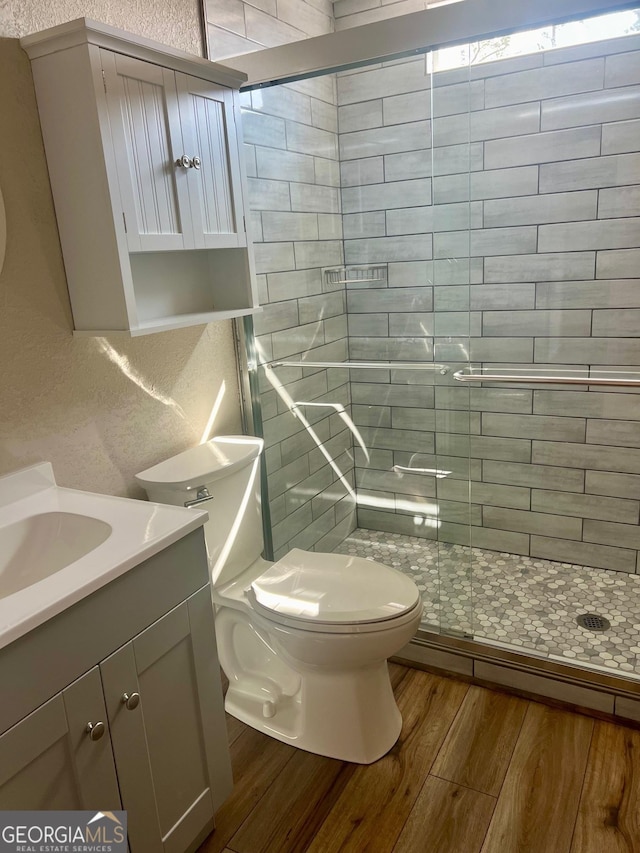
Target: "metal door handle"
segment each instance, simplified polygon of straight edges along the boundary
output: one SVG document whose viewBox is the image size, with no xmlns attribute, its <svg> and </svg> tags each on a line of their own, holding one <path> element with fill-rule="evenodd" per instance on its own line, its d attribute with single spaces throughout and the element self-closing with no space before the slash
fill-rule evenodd
<svg viewBox="0 0 640 853">
<path fill-rule="evenodd" d="M 184 154 L 175 161 L 175 165 L 181 167 L 186 168 L 190 168 L 194 165 L 192 159 L 185 154 Z"/>
<path fill-rule="evenodd" d="M 201 165 L 201 159 L 196 156 L 192 158 L 192 164 L 195 169 L 200 169 Z"/>
<path fill-rule="evenodd" d="M 89 734 L 89 736 L 92 741 L 96 741 L 100 740 L 103 736 L 106 730 L 105 724 L 103 722 L 99 722 L 95 723 L 89 722 L 86 727 L 85 731 Z"/>
<path fill-rule="evenodd" d="M 125 706 L 127 710 L 133 710 L 138 707 L 140 700 L 140 695 L 137 691 L 130 694 L 126 693 L 122 693 L 121 701 Z"/>
</svg>

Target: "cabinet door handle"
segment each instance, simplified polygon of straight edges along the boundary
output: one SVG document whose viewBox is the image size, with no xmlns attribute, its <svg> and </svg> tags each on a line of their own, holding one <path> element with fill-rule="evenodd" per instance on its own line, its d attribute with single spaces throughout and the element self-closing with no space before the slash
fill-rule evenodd
<svg viewBox="0 0 640 853">
<path fill-rule="evenodd" d="M 136 692 L 129 694 L 125 692 L 122 694 L 121 701 L 125 706 L 128 710 L 133 710 L 139 705 L 140 699 L 140 694 Z"/>
<path fill-rule="evenodd" d="M 201 166 L 201 159 L 196 156 L 192 158 L 192 164 L 194 168 L 199 170 Z"/>
<path fill-rule="evenodd" d="M 185 154 L 184 154 L 175 161 L 175 165 L 180 167 L 187 168 L 187 169 L 192 167 L 193 163 L 192 159 Z"/>
<path fill-rule="evenodd" d="M 95 723 L 89 722 L 86 727 L 85 731 L 89 734 L 89 736 L 92 741 L 96 741 L 100 740 L 103 736 L 106 730 L 105 724 L 103 722 L 99 722 Z"/>
</svg>

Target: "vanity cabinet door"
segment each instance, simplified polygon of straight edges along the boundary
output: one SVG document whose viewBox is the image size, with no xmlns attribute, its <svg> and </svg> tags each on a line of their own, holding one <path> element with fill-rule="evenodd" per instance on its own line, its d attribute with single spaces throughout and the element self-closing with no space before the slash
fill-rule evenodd
<svg viewBox="0 0 640 853">
<path fill-rule="evenodd" d="M 100 665 L 112 735 L 113 747 L 123 806 L 128 812 L 129 840 L 132 852 L 164 850 L 168 853 L 182 852 L 213 829 L 214 811 L 230 792 L 231 779 L 209 587 L 205 587 L 185 602 L 167 614 Z M 139 694 L 139 703 L 128 701 L 124 697 Z"/>
<path fill-rule="evenodd" d="M 0 810 L 120 810 L 121 806 L 111 747 L 99 669 L 95 667 L 63 691 L 55 696 L 0 736 Z M 87 727 L 89 723 L 103 726 L 94 729 L 94 738 L 102 731 L 98 739 L 92 739 Z"/>
<path fill-rule="evenodd" d="M 191 156 L 194 165 L 187 171 L 195 247 L 201 249 L 229 248 L 247 246 L 243 211 L 240 167 L 232 90 L 211 83 L 207 81 L 177 72 L 176 79 L 184 150 Z"/>
<path fill-rule="evenodd" d="M 114 155 L 129 252 L 177 250 L 194 247 L 189 199 L 188 174 L 193 169 L 176 163 L 186 152 L 183 148 L 177 97 L 175 72 L 157 65 L 101 49 L 100 54 Z"/>
</svg>

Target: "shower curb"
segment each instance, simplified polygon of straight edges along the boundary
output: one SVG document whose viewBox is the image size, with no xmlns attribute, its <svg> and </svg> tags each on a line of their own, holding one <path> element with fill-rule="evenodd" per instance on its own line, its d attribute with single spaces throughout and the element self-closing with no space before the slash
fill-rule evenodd
<svg viewBox="0 0 640 853">
<path fill-rule="evenodd" d="M 640 726 L 640 683 L 628 678 L 603 672 L 584 669 L 578 666 L 516 652 L 469 639 L 444 636 L 421 630 L 414 639 L 391 659 L 413 667 L 460 678 L 469 682 L 508 691 L 529 698 L 562 706 L 601 718 L 611 719 L 621 723 Z"/>
</svg>

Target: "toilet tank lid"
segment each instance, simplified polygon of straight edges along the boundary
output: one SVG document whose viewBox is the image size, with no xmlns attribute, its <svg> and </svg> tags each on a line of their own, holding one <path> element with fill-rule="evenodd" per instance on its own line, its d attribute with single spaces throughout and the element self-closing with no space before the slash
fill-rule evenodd
<svg viewBox="0 0 640 853">
<path fill-rule="evenodd" d="M 238 435 L 239 436 L 218 436 L 204 443 L 188 449 L 135 475 L 137 481 L 142 485 L 163 485 L 169 487 L 190 489 L 220 479 L 249 464 L 261 454 L 263 447 L 263 440 L 259 437 Z"/>
</svg>

